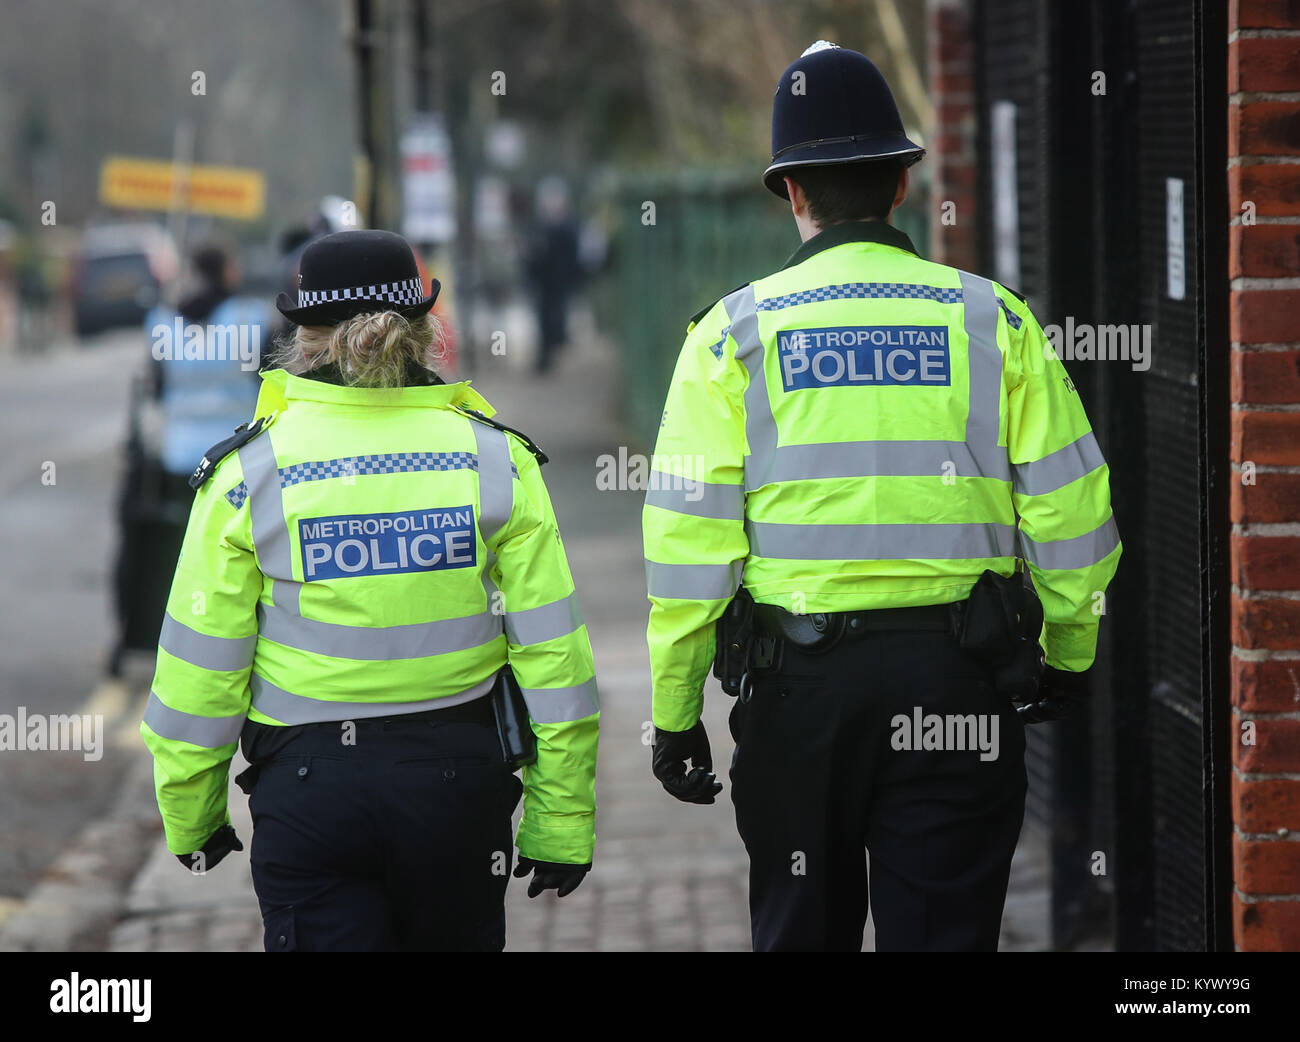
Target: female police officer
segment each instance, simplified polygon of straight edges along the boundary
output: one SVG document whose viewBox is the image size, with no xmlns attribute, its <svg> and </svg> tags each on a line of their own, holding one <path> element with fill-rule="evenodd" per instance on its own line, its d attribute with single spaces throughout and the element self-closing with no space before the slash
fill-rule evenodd
<svg viewBox="0 0 1300 1042">
<path fill-rule="evenodd" d="M 255 422 L 209 451 L 190 481 L 197 491 L 162 630 L 155 678 L 141 731 L 155 759 L 156 788 L 169 850 L 195 871 L 205 871 L 239 845 L 226 810 L 228 768 L 240 735 L 252 768 L 237 780 L 252 796 L 252 868 L 269 950 L 502 949 L 511 814 L 523 792 L 517 877 L 533 872 L 529 895 L 554 887 L 562 897 L 577 887 L 591 863 L 598 712 L 592 653 L 534 445 L 488 419 L 492 408 L 466 383 L 445 384 L 432 369 L 437 337 L 430 312 L 439 284 L 425 297 L 412 250 L 400 236 L 381 231 L 344 231 L 318 239 L 303 254 L 296 302 L 282 294 L 277 306 L 297 327 L 276 368 L 265 372 Z M 523 691 L 538 751 L 519 782 L 504 757 L 488 695 L 507 663 Z"/>
</svg>

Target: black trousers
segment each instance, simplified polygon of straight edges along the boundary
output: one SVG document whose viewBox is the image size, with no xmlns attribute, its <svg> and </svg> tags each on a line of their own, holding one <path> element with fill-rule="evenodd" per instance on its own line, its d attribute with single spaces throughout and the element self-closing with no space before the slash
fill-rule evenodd
<svg viewBox="0 0 1300 1042">
<path fill-rule="evenodd" d="M 495 729 L 486 723 L 438 720 L 436 713 L 356 723 L 354 744 L 345 743 L 345 726 L 335 723 L 303 727 L 259 769 L 249 802 L 254 824 L 250 865 L 262 913 L 266 951 L 397 951 L 502 950 L 505 942 L 504 898 L 512 862 L 511 818 L 523 786 L 503 761 Z"/>
<path fill-rule="evenodd" d="M 545 372 L 551 368 L 560 349 L 567 337 L 568 311 L 568 298 L 565 292 L 548 289 L 537 293 L 536 302 L 539 330 L 538 354 L 536 360 L 536 371 Z"/>
<path fill-rule="evenodd" d="M 730 773 L 738 829 L 750 856 L 750 906 L 754 950 L 860 950 L 870 899 L 878 950 L 996 950 L 1011 860 L 1022 823 L 1027 782 L 1024 761 L 1024 729 L 1010 702 L 995 693 L 988 669 L 967 655 L 944 632 L 871 632 L 860 642 L 843 642 L 826 654 L 811 656 L 787 645 L 779 671 L 756 676 L 751 701 L 734 705 L 730 722 L 736 748 Z"/>
</svg>

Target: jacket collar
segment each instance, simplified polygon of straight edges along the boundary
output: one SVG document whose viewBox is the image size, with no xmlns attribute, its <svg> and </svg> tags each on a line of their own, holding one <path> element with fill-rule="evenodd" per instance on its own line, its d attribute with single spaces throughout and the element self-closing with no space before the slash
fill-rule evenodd
<svg viewBox="0 0 1300 1042">
<path fill-rule="evenodd" d="M 292 375 L 282 369 L 271 369 L 260 372 L 262 383 L 256 415 L 262 416 L 283 408 L 292 400 L 307 400 L 334 404 L 385 407 L 424 407 L 445 408 L 466 407 L 492 417 L 496 411 L 468 381 L 387 389 L 350 387 L 321 380 Z"/>
<path fill-rule="evenodd" d="M 899 248 L 918 256 L 918 252 L 909 237 L 904 233 L 886 222 L 878 220 L 852 220 L 830 226 L 802 244 L 789 259 L 781 270 L 790 268 L 827 249 L 853 242 L 872 242 Z"/>
<path fill-rule="evenodd" d="M 408 360 L 405 369 L 403 384 L 407 386 L 427 386 L 443 384 L 445 382 L 435 372 Z M 333 384 L 339 386 L 348 386 L 338 363 L 332 362 L 318 367 L 301 374 L 303 378 Z"/>
</svg>

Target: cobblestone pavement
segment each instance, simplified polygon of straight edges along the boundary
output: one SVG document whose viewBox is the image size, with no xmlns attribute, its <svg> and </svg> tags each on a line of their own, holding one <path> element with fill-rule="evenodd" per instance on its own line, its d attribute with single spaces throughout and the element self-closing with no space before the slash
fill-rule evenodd
<svg viewBox="0 0 1300 1042">
<path fill-rule="evenodd" d="M 713 807 L 678 804 L 661 790 L 649 773 L 649 678 L 645 636 L 646 608 L 639 521 L 642 495 L 635 491 L 597 491 L 594 478 L 597 457 L 625 442 L 613 418 L 616 392 L 612 360 L 594 337 L 578 342 L 556 373 L 538 387 L 500 359 L 484 359 L 475 383 L 498 409 L 503 420 L 533 435 L 553 459 L 544 471 L 560 522 L 595 651 L 602 705 L 595 870 L 575 893 L 561 900 L 550 893 L 528 900 L 523 881 L 511 881 L 507 902 L 507 950 L 749 950 L 746 859 L 736 832 L 727 788 Z M 206 877 L 192 877 L 160 845 L 132 886 L 127 915 L 110 934 L 111 950 L 261 950 L 261 926 L 245 853 L 235 854 Z M 1004 933 L 1004 948 L 1042 948 L 1046 918 L 1045 863 L 1039 846 L 1028 841 L 1017 856 Z M 731 703 L 711 679 L 706 701 L 706 719 L 719 775 L 724 777 L 732 749 L 725 718 Z M 244 794 L 232 788 L 231 809 L 238 833 L 246 840 L 251 831 Z"/>
</svg>

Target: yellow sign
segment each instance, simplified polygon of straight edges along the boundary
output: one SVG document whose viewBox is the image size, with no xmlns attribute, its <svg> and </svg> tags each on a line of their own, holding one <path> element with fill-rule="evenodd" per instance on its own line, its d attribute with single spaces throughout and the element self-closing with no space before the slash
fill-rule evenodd
<svg viewBox="0 0 1300 1042">
<path fill-rule="evenodd" d="M 261 216 L 265 208 L 265 177 L 260 171 L 243 168 L 208 166 L 179 167 L 171 162 L 108 156 L 102 163 L 99 194 L 101 202 L 111 207 L 170 211 L 174 206 L 191 213 L 251 221 Z"/>
</svg>

